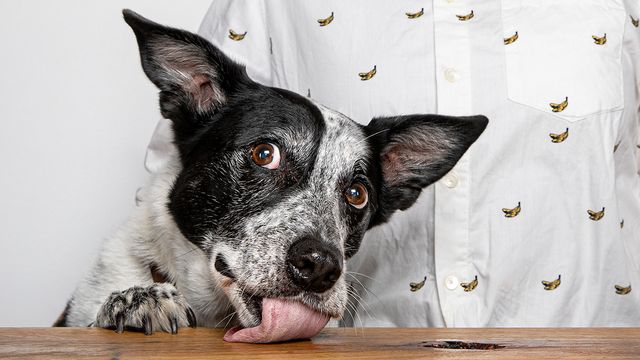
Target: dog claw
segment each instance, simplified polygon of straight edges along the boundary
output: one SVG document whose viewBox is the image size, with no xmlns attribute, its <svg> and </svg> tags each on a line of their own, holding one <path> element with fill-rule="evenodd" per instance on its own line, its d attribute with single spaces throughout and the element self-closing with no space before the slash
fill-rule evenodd
<svg viewBox="0 0 640 360">
<path fill-rule="evenodd" d="M 174 316 L 170 318 L 171 332 L 173 334 L 177 334 L 178 332 L 178 321 L 176 317 Z"/>
<path fill-rule="evenodd" d="M 152 320 L 151 319 L 149 316 L 145 316 L 142 321 L 145 335 L 151 335 L 153 332 Z"/>
<path fill-rule="evenodd" d="M 186 312 L 187 310 L 187 314 L 188 322 L 190 327 L 195 328 L 197 327 L 197 322 L 195 314 L 191 307 L 187 307 Z"/>
<path fill-rule="evenodd" d="M 119 313 L 116 317 L 116 327 L 115 332 L 119 334 L 123 333 L 124 331 L 124 317 L 123 313 Z"/>
</svg>

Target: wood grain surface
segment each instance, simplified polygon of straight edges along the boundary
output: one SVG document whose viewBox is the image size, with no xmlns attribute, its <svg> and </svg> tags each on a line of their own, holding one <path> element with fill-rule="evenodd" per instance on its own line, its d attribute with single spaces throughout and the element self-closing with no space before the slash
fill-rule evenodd
<svg viewBox="0 0 640 360">
<path fill-rule="evenodd" d="M 180 329 L 179 334 L 173 335 L 162 333 L 146 336 L 140 333 L 128 332 L 119 335 L 110 330 L 91 328 L 0 328 L 0 359 L 66 359 L 81 358 L 104 359 L 254 359 L 403 359 L 536 359 L 640 359 L 640 328 L 626 328 L 518 329 L 504 329 L 368 328 L 364 329 L 342 328 L 326 329 L 311 340 L 262 345 L 223 342 L 223 329 Z M 464 347 L 466 343 L 480 343 L 479 347 L 491 348 L 487 350 L 459 349 L 448 349 L 441 346 Z M 454 341 L 465 341 L 461 345 Z"/>
</svg>

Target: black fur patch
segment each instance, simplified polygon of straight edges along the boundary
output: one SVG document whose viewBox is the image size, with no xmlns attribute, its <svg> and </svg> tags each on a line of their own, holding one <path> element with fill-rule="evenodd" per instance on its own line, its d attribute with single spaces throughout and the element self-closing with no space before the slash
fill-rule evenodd
<svg viewBox="0 0 640 360">
<path fill-rule="evenodd" d="M 374 226 L 385 222 L 397 210 L 405 210 L 415 203 L 423 188 L 435 182 L 449 172 L 472 144 L 477 140 L 488 124 L 488 119 L 483 116 L 455 117 L 436 115 L 409 115 L 389 118 L 375 118 L 365 128 L 369 142 L 377 157 L 372 162 L 376 168 L 377 181 L 380 185 L 378 210 L 372 220 L 370 226 Z"/>
<path fill-rule="evenodd" d="M 72 300 L 69 300 L 66 305 L 64 310 L 57 319 L 52 326 L 55 327 L 66 327 L 67 325 L 67 317 L 71 306 Z"/>
<path fill-rule="evenodd" d="M 267 210 L 286 198 L 295 188 L 304 186 L 315 165 L 316 151 L 324 133 L 324 121 L 319 110 L 305 98 L 285 90 L 259 86 L 245 93 L 237 94 L 210 121 L 209 125 L 204 127 L 196 137 L 182 144 L 183 170 L 176 181 L 170 196 L 169 208 L 180 229 L 189 240 L 202 247 L 203 235 L 209 232 L 232 237 L 240 230 L 234 227 L 241 219 Z M 251 162 L 250 153 L 253 145 L 264 142 L 274 143 L 280 148 L 281 160 L 279 169 L 271 170 L 262 168 Z"/>
</svg>

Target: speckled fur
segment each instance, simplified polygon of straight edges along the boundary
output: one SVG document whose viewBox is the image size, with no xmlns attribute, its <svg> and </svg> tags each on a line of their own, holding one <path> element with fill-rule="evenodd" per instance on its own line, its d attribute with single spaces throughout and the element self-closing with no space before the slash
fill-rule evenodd
<svg viewBox="0 0 640 360">
<path fill-rule="evenodd" d="M 231 268 L 233 272 L 240 275 L 228 291 L 233 298 L 243 292 L 262 297 L 276 297 L 284 295 L 291 295 L 313 307 L 338 319 L 343 313 L 347 299 L 344 275 L 339 278 L 334 287 L 322 294 L 308 293 L 297 295 L 291 286 L 286 271 L 286 258 L 287 250 L 294 240 L 311 233 L 344 253 L 347 238 L 353 230 L 345 217 L 341 216 L 341 206 L 344 202 L 344 197 L 339 188 L 339 181 L 344 177 L 350 177 L 355 163 L 359 160 L 368 158 L 370 152 L 367 145 L 362 142 L 365 136 L 362 130 L 351 120 L 336 112 L 320 107 L 325 120 L 326 131 L 317 150 L 316 165 L 305 186 L 293 192 L 285 199 L 270 210 L 245 219 L 242 223 L 241 237 L 236 241 L 227 241 L 224 246 L 211 248 L 214 254 L 222 253 L 226 259 L 233 259 Z M 237 313 L 242 323 L 256 325 L 260 318 L 249 309 L 243 309 Z M 362 235 L 368 223 L 368 213 L 359 225 Z M 344 262 L 343 269 L 347 268 Z"/>
</svg>

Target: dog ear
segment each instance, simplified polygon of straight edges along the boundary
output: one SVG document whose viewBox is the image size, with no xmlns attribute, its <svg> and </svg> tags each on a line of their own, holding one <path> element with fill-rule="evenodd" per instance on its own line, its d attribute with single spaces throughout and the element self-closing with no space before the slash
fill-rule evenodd
<svg viewBox="0 0 640 360">
<path fill-rule="evenodd" d="M 451 170 L 466 151 L 485 129 L 489 120 L 483 116 L 456 117 L 433 115 L 411 115 L 405 116 L 382 118 L 374 118 L 365 128 L 374 152 L 378 154 L 381 173 L 381 185 L 377 211 L 372 219 L 370 227 L 386 221 L 395 210 L 405 210 L 416 201 L 423 188 L 435 182 Z"/>
<path fill-rule="evenodd" d="M 243 66 L 236 64 L 204 38 L 189 32 L 163 26 L 149 20 L 130 10 L 123 10 L 124 21 L 133 29 L 137 39 L 143 70 L 151 81 L 160 89 L 160 104 L 161 112 L 164 117 L 173 121 L 176 132 L 197 126 L 224 105 L 228 98 L 244 86 L 251 83 Z"/>
</svg>

